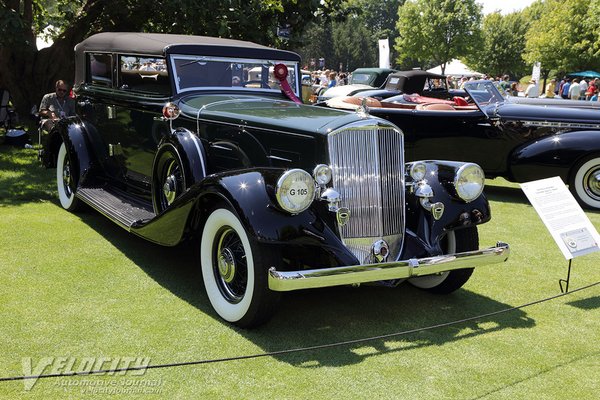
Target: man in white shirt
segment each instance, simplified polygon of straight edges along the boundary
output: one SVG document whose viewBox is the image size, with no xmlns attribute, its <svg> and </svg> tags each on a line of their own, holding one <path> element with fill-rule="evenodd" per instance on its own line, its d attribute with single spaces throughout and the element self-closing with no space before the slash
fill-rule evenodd
<svg viewBox="0 0 600 400">
<path fill-rule="evenodd" d="M 583 78 L 580 82 L 580 99 L 585 99 L 585 94 L 588 88 L 588 84 L 586 80 L 584 79 Z"/>
<path fill-rule="evenodd" d="M 569 89 L 569 98 L 572 100 L 579 100 L 580 94 L 580 84 L 579 84 L 577 79 L 573 79 L 572 83 Z"/>
<path fill-rule="evenodd" d="M 531 80 L 530 82 L 529 80 L 529 85 L 526 90 L 525 93 L 525 97 L 534 97 L 532 98 L 538 97 L 539 93 L 538 87 L 536 82 L 535 80 Z"/>
</svg>

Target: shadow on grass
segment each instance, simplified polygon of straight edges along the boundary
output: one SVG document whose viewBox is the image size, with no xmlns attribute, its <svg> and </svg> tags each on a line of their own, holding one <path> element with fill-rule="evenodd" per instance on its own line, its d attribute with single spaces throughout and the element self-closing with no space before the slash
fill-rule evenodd
<svg viewBox="0 0 600 400">
<path fill-rule="evenodd" d="M 460 290 L 448 296 L 431 295 L 406 284 L 396 288 L 362 286 L 358 288 L 340 287 L 285 293 L 274 318 L 267 324 L 253 330 L 241 330 L 220 320 L 212 308 L 203 286 L 198 257 L 198 247 L 192 242 L 169 248 L 152 244 L 124 231 L 102 216 L 92 211 L 80 215 L 82 220 L 112 243 L 154 280 L 180 298 L 212 317 L 220 323 L 226 324 L 267 352 L 312 346 L 395 333 L 457 320 L 505 309 L 511 306 L 467 290 Z M 307 368 L 325 365 L 336 366 L 357 363 L 367 357 L 385 352 L 406 350 L 451 342 L 505 329 L 521 329 L 534 327 L 535 323 L 520 309 L 508 313 L 485 318 L 480 321 L 473 321 L 408 335 L 322 350 L 276 355 L 282 361 Z"/>
<path fill-rule="evenodd" d="M 37 150 L 31 149 L 23 149 L 5 145 L 0 145 L 0 207 L 11 205 L 21 204 L 25 202 L 36 202 L 56 199 L 55 169 L 45 169 L 37 159 Z"/>
<path fill-rule="evenodd" d="M 525 204 L 529 204 L 529 202 L 523 191 L 519 188 L 500 186 L 486 185 L 484 191 L 485 194 L 489 200 L 504 202 L 516 203 Z"/>
<path fill-rule="evenodd" d="M 585 310 L 591 310 L 600 308 L 600 296 L 596 296 L 588 298 L 587 298 L 565 303 L 572 306 L 578 308 Z"/>
</svg>

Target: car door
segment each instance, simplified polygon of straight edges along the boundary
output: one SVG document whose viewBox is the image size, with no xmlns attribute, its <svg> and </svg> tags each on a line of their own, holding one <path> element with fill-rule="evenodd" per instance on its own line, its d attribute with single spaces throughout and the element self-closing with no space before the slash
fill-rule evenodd
<svg viewBox="0 0 600 400">
<path fill-rule="evenodd" d="M 164 135 L 169 134 L 169 125 L 162 120 L 162 107 L 168 102 L 171 90 L 166 64 L 164 58 L 147 56 L 125 55 L 119 55 L 117 67 L 118 76 L 114 99 L 115 116 L 118 141 L 115 145 L 123 164 L 124 177 L 129 189 L 136 192 L 149 195 L 151 189 L 153 160 L 160 142 Z"/>
</svg>

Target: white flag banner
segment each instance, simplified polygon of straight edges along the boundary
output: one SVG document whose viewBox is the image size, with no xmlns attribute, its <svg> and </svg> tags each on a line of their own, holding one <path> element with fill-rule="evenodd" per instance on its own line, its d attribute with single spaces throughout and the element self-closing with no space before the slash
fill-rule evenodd
<svg viewBox="0 0 600 400">
<path fill-rule="evenodd" d="M 380 39 L 379 42 L 379 68 L 389 68 L 391 67 L 390 60 L 390 53 L 389 42 L 388 38 L 384 39 Z"/>
</svg>

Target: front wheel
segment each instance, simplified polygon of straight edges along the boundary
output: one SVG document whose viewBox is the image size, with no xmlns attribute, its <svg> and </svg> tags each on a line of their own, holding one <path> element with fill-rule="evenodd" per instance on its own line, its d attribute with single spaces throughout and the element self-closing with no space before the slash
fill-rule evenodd
<svg viewBox="0 0 600 400">
<path fill-rule="evenodd" d="M 570 189 L 574 196 L 581 205 L 591 208 L 600 209 L 600 156 L 590 157 L 577 164 L 573 171 L 573 172 L 569 185 Z"/>
<path fill-rule="evenodd" d="M 246 328 L 258 325 L 267 321 L 274 312 L 279 295 L 268 288 L 268 269 L 277 261 L 272 252 L 258 252 L 253 240 L 249 238 L 242 224 L 236 214 L 224 206 L 213 210 L 205 223 L 201 240 L 201 266 L 204 283 L 211 305 L 221 318 L 238 326 Z"/>
<path fill-rule="evenodd" d="M 63 142 L 59 149 L 56 167 L 56 178 L 59 200 L 63 208 L 72 212 L 79 208 L 79 199 L 75 198 L 76 180 L 76 175 L 64 142 Z"/>
<path fill-rule="evenodd" d="M 455 270 L 443 272 L 439 274 L 419 277 L 409 279 L 408 282 L 416 287 L 433 293 L 442 294 L 448 294 L 462 287 L 468 280 L 473 272 L 473 268 Z M 444 237 L 442 245 L 444 250 L 444 254 L 449 254 L 466 251 L 477 250 L 479 245 L 478 234 L 476 226 L 450 232 Z"/>
</svg>

